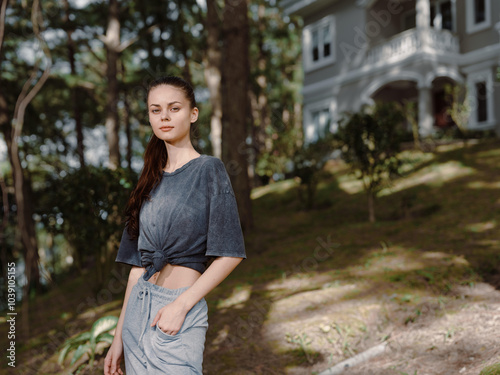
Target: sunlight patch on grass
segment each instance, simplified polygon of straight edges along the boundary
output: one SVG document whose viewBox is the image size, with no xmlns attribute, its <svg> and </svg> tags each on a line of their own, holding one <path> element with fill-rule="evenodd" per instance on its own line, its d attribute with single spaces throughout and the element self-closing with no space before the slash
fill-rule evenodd
<svg viewBox="0 0 500 375">
<path fill-rule="evenodd" d="M 345 192 L 346 193 L 352 195 L 357 194 L 364 191 L 364 189 L 362 181 L 358 179 L 352 174 L 348 174 L 341 176 L 338 180 L 339 188 Z"/>
<path fill-rule="evenodd" d="M 250 297 L 252 288 L 251 285 L 245 285 L 243 286 L 239 286 L 234 288 L 232 294 L 228 298 L 224 299 L 218 301 L 217 305 L 217 309 L 224 309 L 236 306 L 245 303 Z"/>
<path fill-rule="evenodd" d="M 467 188 L 472 189 L 500 189 L 500 181 L 493 182 L 483 181 L 475 181 L 467 184 Z"/>
<path fill-rule="evenodd" d="M 392 186 L 383 190 L 379 194 L 379 196 L 389 195 L 396 192 L 422 185 L 426 185 L 434 187 L 440 187 L 445 183 L 455 179 L 473 174 L 475 171 L 473 168 L 467 167 L 456 161 L 452 160 L 438 165 L 434 164 L 423 169 L 404 179 L 396 180 Z"/>
<path fill-rule="evenodd" d="M 453 142 L 453 143 L 438 145 L 435 150 L 436 153 L 445 153 L 456 150 L 465 148 L 463 142 Z M 478 143 L 474 140 L 468 140 L 468 144 L 471 145 Z"/>
<path fill-rule="evenodd" d="M 296 320 L 298 316 L 305 314 L 309 311 L 321 310 L 328 309 L 329 306 L 333 306 L 337 302 L 342 300 L 344 296 L 360 288 L 360 285 L 354 284 L 348 284 L 333 288 L 329 288 L 300 292 L 281 299 L 274 302 L 270 310 L 269 321 L 280 322 L 288 321 L 292 322 Z"/>
<path fill-rule="evenodd" d="M 500 248 L 500 240 L 479 240 L 481 241 L 477 241 L 476 243 L 481 246 L 485 246 L 487 247 L 489 246 L 495 248 Z"/>
<path fill-rule="evenodd" d="M 475 155 L 479 158 L 489 158 L 500 157 L 500 148 L 495 149 L 486 151 L 479 152 Z"/>
<path fill-rule="evenodd" d="M 251 199 L 257 199 L 267 194 L 272 193 L 277 193 L 282 194 L 292 188 L 296 187 L 299 183 L 293 179 L 289 179 L 287 180 L 274 183 L 264 186 L 258 187 L 252 190 L 251 195 Z"/>
<path fill-rule="evenodd" d="M 486 222 L 476 223 L 470 224 L 466 226 L 466 230 L 467 230 L 474 233 L 479 233 L 486 232 L 493 229 L 497 227 L 497 224 L 495 220 L 491 220 Z"/>
<path fill-rule="evenodd" d="M 419 166 L 424 163 L 429 162 L 435 158 L 435 154 L 431 153 L 427 153 L 421 152 L 414 150 L 402 151 L 398 156 L 402 162 L 402 166 L 400 168 L 400 173 L 406 174 L 410 172 Z"/>
</svg>

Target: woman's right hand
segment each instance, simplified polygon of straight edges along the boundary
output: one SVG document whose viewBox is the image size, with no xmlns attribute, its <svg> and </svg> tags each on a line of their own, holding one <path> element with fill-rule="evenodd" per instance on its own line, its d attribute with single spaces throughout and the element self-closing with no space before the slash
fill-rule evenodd
<svg viewBox="0 0 500 375">
<path fill-rule="evenodd" d="M 122 371 L 120 366 L 123 356 L 123 346 L 122 341 L 115 338 L 111 346 L 109 349 L 107 354 L 105 358 L 104 369 L 104 374 L 107 375 L 117 375 L 115 374 L 123 375 L 123 371 Z"/>
</svg>

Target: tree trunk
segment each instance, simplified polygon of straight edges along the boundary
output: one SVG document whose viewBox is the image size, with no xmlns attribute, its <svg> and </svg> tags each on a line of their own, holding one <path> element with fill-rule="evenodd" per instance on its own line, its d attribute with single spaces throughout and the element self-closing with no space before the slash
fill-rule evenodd
<svg viewBox="0 0 500 375">
<path fill-rule="evenodd" d="M 216 0 L 207 0 L 207 15 L 205 27 L 207 31 L 207 42 L 206 55 L 204 63 L 205 67 L 204 73 L 207 86 L 210 93 L 210 101 L 212 109 L 211 120 L 211 133 L 210 133 L 213 155 L 219 158 L 222 157 L 221 147 L 222 125 L 222 109 L 221 86 L 221 50 L 219 45 L 221 24 L 219 18 L 219 14 Z"/>
<path fill-rule="evenodd" d="M 238 204 L 241 224 L 244 230 L 250 230 L 253 224 L 247 161 L 246 156 L 241 150 L 245 148 L 247 135 L 247 101 L 249 69 L 248 58 L 249 52 L 248 11 L 247 0 L 225 0 L 224 14 L 224 43 L 222 65 L 222 106 L 223 110 L 222 125 L 222 156 L 229 173 Z"/>
<path fill-rule="evenodd" d="M 299 148 L 303 147 L 303 133 L 302 110 L 302 106 L 300 102 L 296 101 L 295 103 L 294 101 L 293 121 L 294 127 L 296 130 L 295 144 L 297 148 Z"/>
<path fill-rule="evenodd" d="M 128 98 L 128 92 L 124 90 L 123 94 L 124 108 L 124 113 L 123 120 L 125 127 L 125 132 L 127 140 L 126 157 L 128 170 L 132 171 L 132 137 L 131 133 L 130 112 L 130 104 Z"/>
<path fill-rule="evenodd" d="M 2 61 L 3 55 L 3 48 L 2 50 L 5 33 L 5 23 L 6 11 L 8 4 L 9 0 L 0 0 L 0 62 Z"/>
<path fill-rule="evenodd" d="M 372 191 L 368 191 L 368 202 L 369 220 L 372 224 L 373 223 L 376 221 L 375 214 L 374 203 L 375 199 L 374 194 Z"/>
<path fill-rule="evenodd" d="M 266 152 L 271 152 L 273 143 L 271 138 L 266 132 L 267 128 L 271 125 L 271 121 L 267 93 L 268 93 L 267 86 L 267 79 L 266 75 L 267 59 L 264 49 L 265 18 L 265 6 L 261 4 L 258 7 L 258 15 L 259 23 L 258 49 L 259 51 L 257 63 L 257 71 L 260 73 L 256 80 L 259 90 L 256 103 L 259 116 L 255 118 L 258 122 L 258 126 L 259 130 L 258 133 L 261 140 L 261 145 L 263 145 Z M 260 153 L 261 149 L 256 151 Z"/>
<path fill-rule="evenodd" d="M 32 6 L 31 20 L 35 37 L 40 44 L 46 58 L 44 70 L 39 79 L 39 63 L 35 64 L 32 74 L 25 83 L 16 101 L 11 129 L 3 123 L 1 127 L 5 135 L 14 181 L 15 197 L 17 208 L 17 227 L 21 240 L 24 252 L 25 272 L 26 281 L 23 290 L 23 303 L 22 310 L 23 328 L 26 334 L 29 335 L 29 318 L 28 314 L 29 304 L 29 291 L 34 286 L 39 286 L 40 278 L 38 265 L 39 258 L 36 234 L 33 218 L 30 181 L 24 173 L 19 154 L 19 139 L 22 133 L 25 111 L 28 105 L 41 89 L 49 77 L 51 65 L 51 56 L 49 48 L 41 36 L 43 21 L 39 1 L 35 0 Z M 7 113 L 7 108 L 0 108 L 0 113 Z M 0 100 L 0 105 L 7 102 L 4 100 Z"/>
<path fill-rule="evenodd" d="M 184 59 L 183 75 L 183 79 L 191 83 L 192 81 L 192 77 L 190 67 L 190 58 L 188 53 L 189 49 L 189 42 L 187 39 L 187 34 L 183 31 L 183 27 L 187 22 L 184 16 L 184 13 L 182 7 L 181 0 L 176 0 L 176 4 L 179 12 L 178 20 L 177 21 L 180 26 L 181 33 L 179 34 L 181 51 Z"/>
<path fill-rule="evenodd" d="M 79 158 L 81 168 L 84 168 L 86 164 L 84 154 L 84 141 L 82 121 L 80 106 L 80 97 L 81 95 L 79 86 L 76 86 L 71 89 L 73 112 L 75 123 L 75 127 L 77 138 L 77 154 Z M 73 30 L 67 30 L 67 37 L 68 41 L 67 45 L 68 51 L 68 59 L 70 64 L 71 74 L 76 77 L 77 74 L 75 64 L 75 44 L 72 38 Z M 63 0 L 63 4 L 65 12 L 63 19 L 64 24 L 70 21 L 69 3 L 68 0 Z"/>
<path fill-rule="evenodd" d="M 107 32 L 104 41 L 107 52 L 107 67 L 106 71 L 107 85 L 106 119 L 105 123 L 109 150 L 109 169 L 117 169 L 120 165 L 119 134 L 119 122 L 118 109 L 117 105 L 119 96 L 119 92 L 117 76 L 117 65 L 119 57 L 120 37 L 119 5 L 117 0 L 109 0 L 109 8 Z"/>
</svg>

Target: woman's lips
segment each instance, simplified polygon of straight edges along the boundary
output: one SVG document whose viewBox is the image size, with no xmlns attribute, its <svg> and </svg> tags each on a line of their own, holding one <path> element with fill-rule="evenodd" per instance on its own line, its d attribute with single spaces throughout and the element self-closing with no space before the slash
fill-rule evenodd
<svg viewBox="0 0 500 375">
<path fill-rule="evenodd" d="M 161 131 L 169 131 L 175 127 L 172 126 L 163 126 L 159 128 Z"/>
</svg>

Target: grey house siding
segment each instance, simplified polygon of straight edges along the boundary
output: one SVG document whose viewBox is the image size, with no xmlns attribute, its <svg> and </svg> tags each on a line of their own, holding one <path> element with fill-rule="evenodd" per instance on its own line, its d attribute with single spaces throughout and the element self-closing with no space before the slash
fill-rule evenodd
<svg viewBox="0 0 500 375">
<path fill-rule="evenodd" d="M 499 34 L 495 29 L 495 24 L 500 21 L 500 1 L 496 0 L 491 0 L 491 11 L 490 15 L 491 19 L 491 26 L 487 29 L 469 34 L 467 31 L 467 12 L 465 0 L 457 0 L 457 35 L 459 36 L 461 44 L 461 53 L 466 53 L 495 44 L 499 43 Z"/>
<path fill-rule="evenodd" d="M 311 16 L 304 19 L 304 25 L 311 25 L 329 15 L 335 15 L 335 31 L 336 39 L 334 45 L 336 56 L 336 61 L 332 64 L 306 73 L 304 79 L 304 85 L 311 85 L 340 74 L 351 69 L 350 64 L 346 62 L 346 56 L 339 47 L 343 42 L 353 45 L 352 31 L 344 32 L 347 30 L 352 30 L 355 25 L 364 24 L 365 18 L 365 12 L 363 8 L 352 6 L 351 2 L 342 1 L 334 4 L 318 12 Z"/>
</svg>

